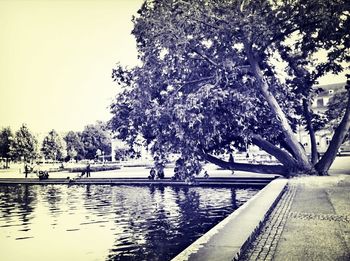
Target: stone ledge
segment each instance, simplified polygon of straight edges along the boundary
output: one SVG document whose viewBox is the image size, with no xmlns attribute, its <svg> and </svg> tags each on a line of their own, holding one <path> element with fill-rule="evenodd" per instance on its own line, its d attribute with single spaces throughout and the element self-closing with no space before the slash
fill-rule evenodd
<svg viewBox="0 0 350 261">
<path fill-rule="evenodd" d="M 242 252 L 258 233 L 262 225 L 282 195 L 287 184 L 288 180 L 280 178 L 270 183 L 251 199 L 214 227 L 188 247 L 174 258 L 173 261 L 192 260 L 202 260 L 200 261 L 211 260 L 221 261 L 228 260 L 237 260 Z"/>
</svg>

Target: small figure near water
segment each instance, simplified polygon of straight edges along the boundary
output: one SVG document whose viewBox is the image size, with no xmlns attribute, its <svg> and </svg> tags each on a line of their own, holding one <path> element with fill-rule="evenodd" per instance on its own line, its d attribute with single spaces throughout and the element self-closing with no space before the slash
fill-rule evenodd
<svg viewBox="0 0 350 261">
<path fill-rule="evenodd" d="M 86 171 L 84 169 L 78 177 L 81 178 L 86 174 Z"/>
<path fill-rule="evenodd" d="M 86 177 L 90 177 L 91 175 L 91 166 L 89 162 L 86 168 Z"/>
<path fill-rule="evenodd" d="M 25 164 L 24 168 L 25 178 L 27 178 L 28 174 L 30 171 L 30 167 L 28 162 L 26 163 Z"/>
<path fill-rule="evenodd" d="M 76 178 L 70 178 L 69 176 L 65 179 L 67 179 L 68 183 L 70 183 L 70 184 L 75 182 L 76 180 Z"/>
<path fill-rule="evenodd" d="M 157 177 L 159 179 L 164 179 L 165 176 L 164 171 L 162 168 L 158 170 Z"/>
<path fill-rule="evenodd" d="M 229 161 L 230 163 L 234 163 L 234 158 L 232 153 L 230 153 Z M 233 169 L 231 174 L 233 175 L 235 173 Z"/>
<path fill-rule="evenodd" d="M 150 172 L 150 176 L 149 174 L 148 179 L 154 180 L 155 178 L 155 176 L 156 172 L 154 168 L 151 168 Z"/>
<path fill-rule="evenodd" d="M 36 169 L 36 173 L 40 181 L 41 180 L 48 179 L 49 177 L 48 171 L 42 169 L 42 168 L 39 162 L 37 162 L 37 164 L 35 168 Z"/>
</svg>

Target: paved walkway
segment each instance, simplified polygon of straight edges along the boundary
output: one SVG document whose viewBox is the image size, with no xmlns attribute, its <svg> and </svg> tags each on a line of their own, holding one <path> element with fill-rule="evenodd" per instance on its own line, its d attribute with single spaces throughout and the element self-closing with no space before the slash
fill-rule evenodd
<svg viewBox="0 0 350 261">
<path fill-rule="evenodd" d="M 338 176 L 318 177 L 301 177 L 290 180 L 286 191 L 266 222 L 260 234 L 252 244 L 250 248 L 240 259 L 245 260 L 335 260 L 350 260 L 350 176 L 344 175 L 336 175 Z"/>
</svg>

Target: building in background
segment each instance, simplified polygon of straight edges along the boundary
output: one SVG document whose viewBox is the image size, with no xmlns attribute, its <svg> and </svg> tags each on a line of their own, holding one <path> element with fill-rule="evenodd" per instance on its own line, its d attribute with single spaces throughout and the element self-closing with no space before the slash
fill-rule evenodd
<svg viewBox="0 0 350 261">
<path fill-rule="evenodd" d="M 346 83 L 338 83 L 334 84 L 316 86 L 321 89 L 321 92 L 315 97 L 311 106 L 313 112 L 322 115 L 327 111 L 329 102 L 335 94 L 339 93 L 345 90 L 344 88 Z M 319 153 L 324 153 L 328 147 L 334 133 L 333 128 L 324 128 L 315 133 L 318 150 Z M 311 147 L 310 138 L 307 131 L 302 127 L 298 129 L 298 137 L 299 141 L 304 147 L 307 152 L 311 154 Z M 350 149 L 349 142 L 342 144 L 341 149 L 343 151 L 349 151 Z"/>
</svg>

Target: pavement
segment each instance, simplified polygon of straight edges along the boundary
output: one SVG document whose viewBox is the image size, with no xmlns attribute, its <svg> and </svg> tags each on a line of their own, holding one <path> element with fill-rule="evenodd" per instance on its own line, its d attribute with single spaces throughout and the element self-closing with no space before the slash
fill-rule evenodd
<svg viewBox="0 0 350 261">
<path fill-rule="evenodd" d="M 260 233 L 253 242 L 252 241 L 246 252 L 242 254 L 239 260 L 292 260 L 350 260 L 350 175 L 338 174 L 331 176 L 319 177 L 309 176 L 299 177 L 289 180 L 286 191 L 264 224 Z"/>
</svg>

